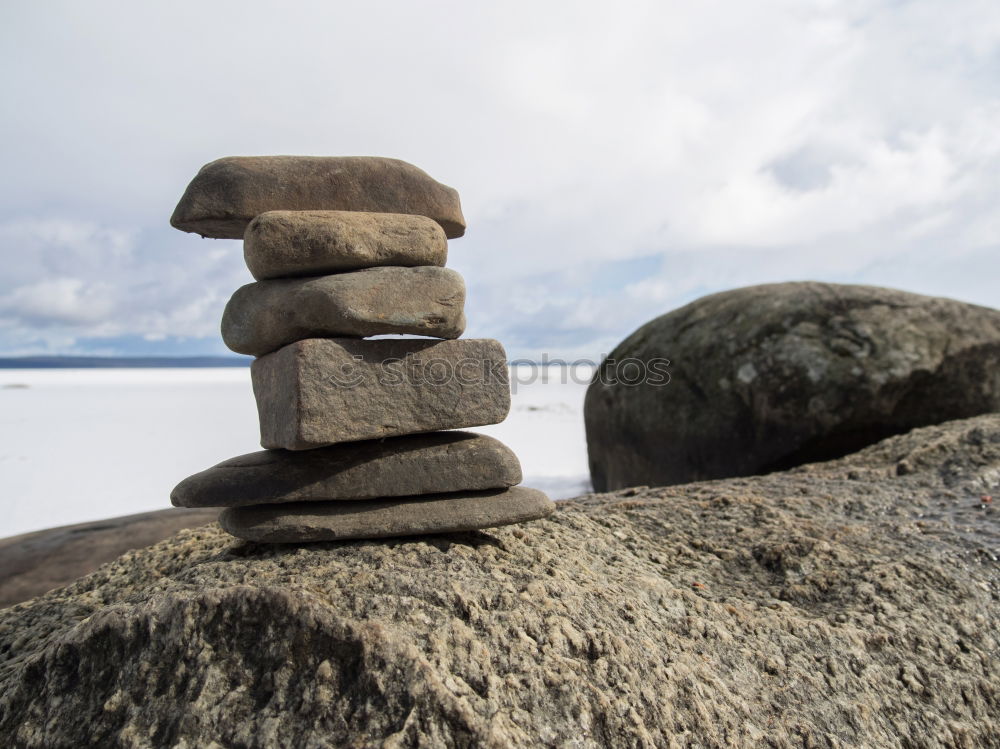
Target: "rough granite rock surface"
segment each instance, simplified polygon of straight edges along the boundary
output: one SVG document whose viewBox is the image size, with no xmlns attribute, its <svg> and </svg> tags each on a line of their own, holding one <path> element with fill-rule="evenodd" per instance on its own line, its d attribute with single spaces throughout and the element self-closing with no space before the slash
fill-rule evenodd
<svg viewBox="0 0 1000 749">
<path fill-rule="evenodd" d="M 234 352 L 260 357 L 290 343 L 307 338 L 351 336 L 363 337 L 387 334 L 408 334 L 452 339 L 460 337 L 466 325 L 464 312 L 465 285 L 461 275 L 451 269 L 435 267 L 380 267 L 313 278 L 260 281 L 244 285 L 233 294 L 224 311 L 221 327 L 223 341 Z"/>
<path fill-rule="evenodd" d="M 203 166 L 185 190 L 169 221 L 173 227 L 207 237 L 242 239 L 249 223 L 256 215 L 273 210 L 338 210 L 422 215 L 435 220 L 450 238 L 462 237 L 466 228 L 457 191 L 436 181 L 419 168 L 401 160 L 378 157 L 280 156 L 223 157 Z"/>
<path fill-rule="evenodd" d="M 1000 415 L 919 429 L 838 461 L 771 475 L 590 496 L 563 503 L 547 520 L 490 531 L 406 540 L 271 547 L 236 541 L 214 526 L 188 531 L 123 557 L 64 589 L 0 612 L 0 745 L 11 746 L 474 747 L 781 747 L 979 748 L 1000 746 L 1000 589 L 996 507 L 981 498 L 1000 494 Z"/>
<path fill-rule="evenodd" d="M 289 277 L 318 276 L 378 266 L 445 266 L 448 247 L 445 233 L 435 221 L 422 216 L 399 214 L 341 211 L 270 211 L 257 216 L 249 223 L 244 236 L 244 259 L 254 278 L 258 280 Z"/>
<path fill-rule="evenodd" d="M 502 422 L 510 409 L 510 390 L 506 354 L 501 344 L 493 339 L 429 340 L 407 339 L 305 339 L 252 362 L 251 375 L 260 421 L 262 446 L 269 449 L 303 450 L 340 443 L 448 429 L 458 429 Z"/>
<path fill-rule="evenodd" d="M 489 436 L 459 431 L 445 431 L 347 443 L 303 451 L 267 450 L 234 457 L 180 481 L 171 494 L 172 504 L 183 507 L 222 507 L 324 500 L 357 500 L 460 491 L 473 491 L 514 486 L 523 479 L 519 460 L 509 447 Z"/>
<path fill-rule="evenodd" d="M 753 286 L 711 295 L 652 320 L 623 341 L 608 357 L 587 392 L 584 411 L 592 482 L 596 490 L 604 491 L 642 484 L 661 485 L 768 472 L 847 455 L 883 438 L 919 427 L 1000 410 L 1000 310 L 878 287 L 803 282 Z M 669 383 L 659 386 L 655 361 L 668 359 Z M 634 382 L 640 372 L 636 360 L 645 364 L 653 376 Z"/>
</svg>

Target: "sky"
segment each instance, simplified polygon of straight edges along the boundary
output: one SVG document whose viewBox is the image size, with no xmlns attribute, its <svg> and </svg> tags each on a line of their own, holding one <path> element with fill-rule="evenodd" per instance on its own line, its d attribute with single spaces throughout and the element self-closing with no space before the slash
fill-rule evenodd
<svg viewBox="0 0 1000 749">
<path fill-rule="evenodd" d="M 464 238 L 450 241 L 449 264 L 467 280 L 467 337 L 495 337 L 505 344 L 510 358 L 600 358 L 640 324 L 708 293 L 760 283 L 807 279 L 886 286 L 1000 307 L 1000 7 L 995 0 L 825 0 L 557 2 L 508 0 L 502 3 L 385 1 L 343 2 L 55 2 L 0 5 L 0 354 L 197 355 L 226 353 L 217 328 L 231 292 L 250 280 L 239 241 L 204 239 L 172 229 L 167 220 L 187 184 L 202 165 L 221 156 L 263 154 L 374 155 L 406 159 L 460 192 L 469 228 Z"/>
</svg>

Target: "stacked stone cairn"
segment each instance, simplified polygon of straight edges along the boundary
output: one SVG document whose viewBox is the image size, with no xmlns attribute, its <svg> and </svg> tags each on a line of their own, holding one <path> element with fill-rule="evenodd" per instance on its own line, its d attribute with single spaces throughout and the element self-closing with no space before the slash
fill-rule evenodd
<svg viewBox="0 0 1000 749">
<path fill-rule="evenodd" d="M 183 480 L 170 495 L 174 506 L 223 508 L 219 522 L 231 534 L 250 541 L 283 543 L 389 537 L 474 530 L 542 518 L 555 507 L 543 492 L 518 486 L 522 477 L 518 459 L 508 447 L 488 436 L 453 430 L 502 422 L 511 407 L 505 351 L 498 341 L 484 339 L 459 339 L 465 327 L 463 278 L 445 266 L 448 239 L 462 236 L 465 229 L 458 194 L 410 164 L 388 158 L 278 157 L 227 157 L 204 166 L 187 188 L 170 221 L 174 227 L 213 238 L 243 238 L 245 260 L 256 281 L 237 290 L 224 311 L 221 334 L 229 349 L 257 357 L 250 367 L 264 451 L 236 457 Z M 410 334 L 426 338 L 367 338 L 384 334 Z"/>
</svg>

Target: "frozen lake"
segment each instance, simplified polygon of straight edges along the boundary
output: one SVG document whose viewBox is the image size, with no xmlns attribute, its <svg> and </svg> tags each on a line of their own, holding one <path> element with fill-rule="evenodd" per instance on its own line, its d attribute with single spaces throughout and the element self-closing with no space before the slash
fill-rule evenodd
<svg viewBox="0 0 1000 749">
<path fill-rule="evenodd" d="M 0 370 L 0 503 L 0 537 L 50 527 L 169 507 L 169 492 L 182 478 L 236 455 L 259 450 L 256 409 L 247 368 L 197 369 L 90 369 Z M 525 485 L 543 489 L 556 499 L 575 496 L 589 490 L 582 408 L 588 372 L 559 367 L 539 368 L 520 366 L 512 368 L 512 409 L 505 423 L 471 430 L 489 434 L 508 444 L 521 459 Z"/>
</svg>

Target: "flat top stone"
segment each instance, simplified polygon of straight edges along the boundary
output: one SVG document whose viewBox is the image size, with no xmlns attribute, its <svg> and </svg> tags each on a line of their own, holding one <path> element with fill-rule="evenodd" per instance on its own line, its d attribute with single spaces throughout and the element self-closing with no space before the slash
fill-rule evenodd
<svg viewBox="0 0 1000 749">
<path fill-rule="evenodd" d="M 424 216 L 388 213 L 340 211 L 282 211 L 267 211 L 255 217 L 248 226 L 244 235 L 244 258 L 253 276 L 258 280 L 307 276 L 318 276 L 376 266 L 444 266 L 447 258 L 447 237 L 438 223 Z"/>
<path fill-rule="evenodd" d="M 448 431 L 346 443 L 307 451 L 268 450 L 235 457 L 185 479 L 172 491 L 171 500 L 174 505 L 189 507 L 239 506 L 322 500 L 357 500 L 449 492 L 506 488 L 521 482 L 520 464 L 513 452 L 501 442 L 489 436 L 458 431 Z"/>
<path fill-rule="evenodd" d="M 381 267 L 308 279 L 281 279 L 251 283 L 237 290 L 225 308 L 221 328 L 223 340 L 229 348 L 238 353 L 261 356 L 295 341 L 310 338 L 349 336 L 363 337 L 384 334 L 408 334 L 458 339 L 467 324 L 464 314 L 465 288 L 461 275 L 450 269 L 434 267 Z"/>
<path fill-rule="evenodd" d="M 439 223 L 449 238 L 462 237 L 466 228 L 457 191 L 440 183 L 418 168 L 401 160 L 377 157 L 281 156 L 225 157 L 203 166 L 187 188 L 176 207 L 170 221 L 175 228 L 213 238 L 242 238 L 249 222 L 257 215 L 272 210 L 331 210 L 366 211 L 424 215 Z"/>
<path fill-rule="evenodd" d="M 513 487 L 508 489 L 479 492 L 439 494 L 391 500 L 365 500 L 354 502 L 314 502 L 229 508 L 221 513 L 219 523 L 230 533 L 246 540 L 274 543 L 287 543 L 393 537 L 477 530 L 543 518 L 555 511 L 555 505 L 543 492 L 525 487 Z"/>
</svg>

